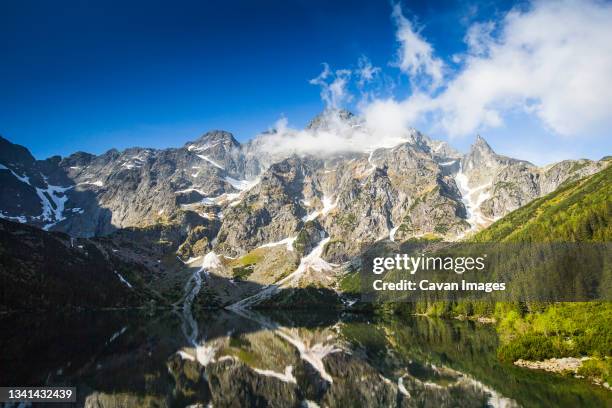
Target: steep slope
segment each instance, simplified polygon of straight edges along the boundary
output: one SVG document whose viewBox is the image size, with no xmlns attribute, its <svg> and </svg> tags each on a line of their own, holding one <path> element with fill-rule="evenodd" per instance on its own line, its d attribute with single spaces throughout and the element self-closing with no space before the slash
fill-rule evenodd
<svg viewBox="0 0 612 408">
<path fill-rule="evenodd" d="M 246 169 L 238 142 L 228 132 L 212 131 L 182 148 L 161 150 L 137 148 L 126 149 L 122 152 L 111 150 L 99 156 L 79 152 L 63 159 L 55 157 L 42 161 L 35 160 L 26 149 L 1 138 L 0 175 L 2 198 L 0 202 L 0 217 L 41 227 L 47 230 L 63 231 L 78 237 L 87 237 L 105 235 L 117 229 L 127 227 L 141 227 L 155 224 L 194 203 L 220 203 L 249 185 L 242 177 L 253 172 Z M 208 218 L 205 212 L 200 212 L 202 219 Z"/>
<path fill-rule="evenodd" d="M 0 307 L 0 311 L 25 309 L 32 310 L 83 308 L 87 309 L 142 306 L 148 304 L 169 305 L 162 297 L 147 287 L 146 280 L 154 274 L 153 268 L 145 264 L 124 258 L 99 241 L 77 240 L 61 233 L 49 233 L 36 228 L 11 222 L 0 220 Z"/>
<path fill-rule="evenodd" d="M 500 359 L 510 362 L 522 361 L 521 365 L 529 367 L 543 367 L 546 363 L 532 363 L 532 361 L 570 357 L 577 357 L 578 366 L 577 375 L 599 384 L 609 382 L 612 377 L 610 328 L 612 324 L 612 303 L 608 301 L 598 302 L 519 302 L 511 304 L 496 304 L 494 314 L 501 343 L 497 353 Z M 564 184 L 561 188 L 512 212 L 475 236 L 473 241 L 482 242 L 538 243 L 543 242 L 586 242 L 595 243 L 599 246 L 612 241 L 612 166 L 608 165 L 604 170 L 582 179 Z M 608 261 L 603 263 L 604 267 L 599 288 L 602 298 L 609 300 L 612 287 L 608 247 L 608 252 L 595 257 L 596 262 L 608 256 Z M 469 310 L 465 305 L 461 305 L 462 310 Z M 565 287 L 572 282 L 564 282 Z"/>
<path fill-rule="evenodd" d="M 545 196 L 535 200 L 523 207 L 509 214 L 475 236 L 474 240 L 480 242 L 548 242 L 553 241 L 576 242 L 586 242 L 590 241 L 603 242 L 612 241 L 612 203 L 610 199 L 612 195 L 612 166 L 608 166 L 603 170 L 591 176 L 575 181 L 567 183 L 557 190 Z"/>
<path fill-rule="evenodd" d="M 534 199 L 553 191 L 562 184 L 567 181 L 575 180 L 594 173 L 605 167 L 604 161 L 595 162 L 588 160 L 581 160 L 565 161 L 541 168 L 525 161 L 510 158 L 496 154 L 482 137 L 477 136 L 476 141 L 468 153 L 461 159 L 459 171 L 454 176 L 461 192 L 462 198 L 467 210 L 467 220 L 471 226 L 471 231 L 476 231 L 488 225 L 511 211 L 523 206 Z"/>
<path fill-rule="evenodd" d="M 240 159 L 238 145 L 232 135 L 226 132 L 213 131 L 206 134 L 195 142 L 187 144 L 184 148 L 159 150 L 134 148 L 122 152 L 110 151 L 85 163 L 74 163 L 72 155 L 62 161 L 61 166 L 73 180 L 75 184 L 95 193 L 95 200 L 91 205 L 105 210 L 111 217 L 107 220 L 98 218 L 97 226 L 92 225 L 82 231 L 79 235 L 94 235 L 107 233 L 117 228 L 151 225 L 181 209 L 186 205 L 207 200 L 212 202 L 231 193 L 238 193 L 244 172 L 243 164 Z M 84 224 L 80 219 L 72 223 L 64 225 L 64 230 L 72 232 Z M 97 230 L 101 223 L 103 231 Z M 89 213 L 94 212 L 96 208 L 91 208 Z M 73 198 L 78 203 L 78 197 Z"/>
<path fill-rule="evenodd" d="M 31 224 L 46 229 L 50 229 L 58 223 L 66 219 L 69 215 L 77 213 L 81 210 L 67 205 L 67 192 L 73 188 L 68 177 L 60 171 L 58 166 L 61 159 L 58 155 L 42 161 L 37 161 L 26 148 L 13 144 L 0 136 L 0 218 Z"/>
</svg>

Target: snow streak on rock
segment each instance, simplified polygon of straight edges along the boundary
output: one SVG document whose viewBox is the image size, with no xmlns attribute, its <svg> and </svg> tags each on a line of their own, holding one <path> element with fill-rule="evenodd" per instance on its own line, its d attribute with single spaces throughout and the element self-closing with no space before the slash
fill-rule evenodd
<svg viewBox="0 0 612 408">
<path fill-rule="evenodd" d="M 224 167 L 219 164 L 208 157 L 207 156 L 201 155 L 198 154 L 197 156 L 202 159 L 210 163 L 214 166 L 220 169 L 224 170 Z"/>
<path fill-rule="evenodd" d="M 291 287 L 291 285 L 297 283 L 303 274 L 310 269 L 317 271 L 330 270 L 335 266 L 320 258 L 324 248 L 331 238 L 327 237 L 319 242 L 319 244 L 307 255 L 302 258 L 297 269 L 289 275 L 276 283 L 268 286 L 256 294 L 246 298 L 227 307 L 234 310 L 247 309 L 261 302 L 270 298 L 277 293 L 283 287 Z"/>
<path fill-rule="evenodd" d="M 15 177 L 20 181 L 26 184 L 30 185 L 29 177 L 28 176 L 24 174 L 24 176 L 19 176 L 16 172 L 4 165 L 0 164 L 0 169 L 5 170 L 7 170 Z"/>
<path fill-rule="evenodd" d="M 394 227 L 390 230 L 389 236 L 389 240 L 393 242 L 395 242 L 395 235 L 398 229 L 399 229 L 399 225 Z"/>
<path fill-rule="evenodd" d="M 489 219 L 483 215 L 480 207 L 482 203 L 490 197 L 490 193 L 486 190 L 490 188 L 491 184 L 489 183 L 476 187 L 471 188 L 469 185 L 469 180 L 467 175 L 460 168 L 459 172 L 454 175 L 455 179 L 462 196 L 461 199 L 465 206 L 467 214 L 467 218 L 466 220 L 471 226 L 470 231 L 475 230 L 481 226 L 486 225 L 489 221 Z"/>
<path fill-rule="evenodd" d="M 282 245 L 286 245 L 287 250 L 289 251 L 293 251 L 293 244 L 297 237 L 291 237 L 275 242 L 269 243 L 259 246 L 259 248 L 264 248 L 277 246 Z"/>
<path fill-rule="evenodd" d="M 47 183 L 47 188 L 45 189 L 35 187 L 36 191 L 42 203 L 42 212 L 41 216 L 43 220 L 51 222 L 43 226 L 43 230 L 48 230 L 59 222 L 65 220 L 64 212 L 65 204 L 68 200 L 67 191 L 73 188 L 73 186 L 66 187 L 56 186 Z M 44 177 L 45 182 L 48 180 Z"/>
<path fill-rule="evenodd" d="M 338 196 L 334 202 L 328 195 L 324 195 L 322 200 L 323 208 L 312 213 L 302 218 L 303 222 L 311 221 L 319 217 L 319 216 L 324 217 L 332 210 L 336 207 L 338 203 L 339 198 Z"/>
<path fill-rule="evenodd" d="M 225 179 L 231 186 L 240 191 L 243 191 L 248 189 L 253 186 L 253 181 L 245 180 L 238 180 L 228 176 L 226 176 Z"/>
<path fill-rule="evenodd" d="M 290 365 L 285 368 L 285 373 L 280 373 L 270 370 L 264 370 L 256 368 L 253 368 L 254 371 L 259 374 L 262 375 L 279 379 L 281 381 L 289 383 L 297 383 L 296 379 L 292 373 L 294 367 Z"/>
<path fill-rule="evenodd" d="M 293 334 L 290 330 L 283 330 L 282 328 L 275 331 L 275 334 L 284 339 L 295 347 L 299 352 L 301 358 L 309 363 L 321 376 L 324 380 L 330 383 L 333 383 L 333 379 L 326 370 L 323 360 L 327 355 L 342 351 L 341 349 L 337 348 L 331 343 L 326 344 L 322 343 L 318 343 L 311 345 L 304 341 L 298 336 Z"/>
</svg>

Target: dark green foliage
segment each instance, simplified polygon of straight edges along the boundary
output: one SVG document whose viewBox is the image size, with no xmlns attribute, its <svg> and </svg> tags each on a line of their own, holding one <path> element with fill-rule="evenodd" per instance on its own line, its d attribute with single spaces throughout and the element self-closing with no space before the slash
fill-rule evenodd
<svg viewBox="0 0 612 408">
<path fill-rule="evenodd" d="M 496 314 L 499 320 L 498 328 L 503 343 L 499 350 L 499 357 L 505 360 L 512 361 L 520 358 L 534 360 L 557 357 L 588 355 L 608 356 L 612 354 L 612 304 L 608 302 L 593 302 L 589 303 L 521 304 L 509 307 L 500 304 Z M 513 212 L 477 235 L 473 240 L 481 242 L 608 242 L 612 240 L 612 225 L 610 221 L 612 213 L 612 166 L 594 175 L 568 184 L 554 192 L 531 203 Z"/>
<path fill-rule="evenodd" d="M 361 288 L 360 275 L 357 271 L 345 274 L 340 281 L 339 285 L 340 289 L 343 293 L 350 294 L 361 294 Z"/>
<path fill-rule="evenodd" d="M 82 239 L 74 243 L 67 235 L 60 233 L 51 233 L 26 225 L 0 220 L 0 311 L 17 310 L 61 310 L 77 308 L 91 309 L 133 307 L 153 304 L 167 304 L 162 298 L 148 287 L 147 280 L 151 278 L 152 272 L 141 264 L 126 261 L 112 255 L 111 251 L 98 241 Z M 124 282 L 120 276 L 131 285 Z"/>
<path fill-rule="evenodd" d="M 258 309 L 276 309 L 280 308 L 303 309 L 326 309 L 331 310 L 338 309 L 342 306 L 340 299 L 335 292 L 329 289 L 312 286 L 308 286 L 303 288 L 291 288 L 283 289 L 269 299 L 260 303 L 255 307 Z"/>
<path fill-rule="evenodd" d="M 513 361 L 520 358 L 534 360 L 539 360 L 547 358 L 590 355 L 607 356 L 612 355 L 612 302 L 578 302 L 576 303 L 557 303 L 546 306 L 536 305 L 534 309 L 521 314 L 521 304 L 499 304 L 496 313 L 499 321 L 497 327 L 501 337 L 503 344 L 499 352 L 501 359 Z"/>
<path fill-rule="evenodd" d="M 306 229 L 302 229 L 298 234 L 298 235 L 293 244 L 293 246 L 298 252 L 303 253 L 306 249 L 306 248 L 309 243 L 310 239 Z"/>
<path fill-rule="evenodd" d="M 609 357 L 605 358 L 594 358 L 583 362 L 583 365 L 578 369 L 578 374 L 588 378 L 596 379 L 605 382 L 609 384 L 612 383 L 612 358 Z"/>
<path fill-rule="evenodd" d="M 253 273 L 255 264 L 251 264 L 249 265 L 240 266 L 232 268 L 232 274 L 234 279 L 237 280 L 245 280 Z"/>
<path fill-rule="evenodd" d="M 498 353 L 500 360 L 507 362 L 513 362 L 520 359 L 539 361 L 549 358 L 558 357 L 576 356 L 567 343 L 556 337 L 555 338 L 531 333 L 521 336 L 509 343 L 503 345 L 499 348 Z"/>
</svg>

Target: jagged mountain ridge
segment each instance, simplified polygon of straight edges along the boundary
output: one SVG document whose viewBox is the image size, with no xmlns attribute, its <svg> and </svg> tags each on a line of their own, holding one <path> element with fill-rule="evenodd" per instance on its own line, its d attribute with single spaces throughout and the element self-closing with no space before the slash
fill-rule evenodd
<svg viewBox="0 0 612 408">
<path fill-rule="evenodd" d="M 163 149 L 131 148 L 120 152 L 113 149 L 99 156 L 78 152 L 64 158 L 56 157 L 36 161 L 27 150 L 4 139 L 0 141 L 1 217 L 81 237 L 106 235 L 120 228 L 141 227 L 170 222 L 179 212 L 192 212 L 205 224 L 217 220 L 219 234 L 202 245 L 197 253 L 185 251 L 191 257 L 212 250 L 234 256 L 242 255 L 259 246 L 298 237 L 310 222 L 316 221 L 318 233 L 311 236 L 331 238 L 325 252 L 326 259 L 342 261 L 357 253 L 362 245 L 381 239 L 401 240 L 432 233 L 452 240 L 487 225 L 495 219 L 554 189 L 566 180 L 578 178 L 602 169 L 603 163 L 586 160 L 561 162 L 545 168 L 497 155 L 480 136 L 468 154 L 462 155 L 443 142 L 434 141 L 415 130 L 408 130 L 395 146 L 321 154 L 298 154 L 294 151 L 268 153 L 266 140 L 274 131 L 240 145 L 229 132 L 212 131 L 180 148 Z M 339 122 L 346 132 L 366 125 L 350 113 L 328 111 L 313 120 L 306 132 L 333 132 Z M 206 235 L 216 235 L 216 229 Z"/>
<path fill-rule="evenodd" d="M 340 279 L 369 247 L 381 241 L 403 241 L 424 236 L 455 240 L 472 234 L 513 210 L 563 185 L 604 168 L 609 161 L 569 160 L 541 168 L 530 163 L 496 154 L 480 136 L 467 154 L 462 155 L 443 142 L 434 141 L 415 130 L 408 130 L 397 143 L 389 143 L 323 153 L 264 150 L 273 143 L 284 142 L 274 130 L 242 145 L 229 132 L 213 131 L 179 148 L 161 150 L 138 148 L 111 150 L 99 156 L 78 152 L 66 158 L 35 160 L 25 148 L 0 139 L 0 217 L 80 237 L 97 237 L 93 241 L 104 239 L 112 256 L 135 266 L 133 275 L 126 269 L 122 274 L 133 284 L 144 277 L 142 291 L 160 292 L 160 302 L 177 302 L 193 293 L 192 302 L 201 306 L 247 308 L 276 302 L 280 289 L 316 287 L 337 290 Z M 351 115 L 328 117 L 329 111 L 309 125 L 306 136 L 329 137 L 340 119 L 341 132 L 363 131 L 363 122 Z M 287 291 L 282 299 L 307 306 L 321 297 L 317 290 Z M 105 268 L 105 281 L 123 283 L 111 268 Z"/>
</svg>

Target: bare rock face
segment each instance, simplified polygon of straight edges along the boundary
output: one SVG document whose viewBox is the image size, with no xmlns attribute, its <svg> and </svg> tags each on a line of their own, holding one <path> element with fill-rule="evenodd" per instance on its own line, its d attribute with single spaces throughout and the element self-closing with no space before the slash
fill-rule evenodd
<svg viewBox="0 0 612 408">
<path fill-rule="evenodd" d="M 73 210 L 66 204 L 68 191 L 72 188 L 69 179 L 58 168 L 59 157 L 55 156 L 43 161 L 35 160 L 28 150 L 21 146 L 13 144 L 0 136 L 0 217 L 12 221 L 29 224 L 48 229 L 64 218 L 64 209 Z"/>
<path fill-rule="evenodd" d="M 300 202 L 304 185 L 312 182 L 310 164 L 297 157 L 292 157 L 273 165 L 262 175 L 261 180 L 254 188 L 247 192 L 244 198 L 226 208 L 223 215 L 224 221 L 219 235 L 217 248 L 223 253 L 230 254 L 243 254 L 249 250 L 263 244 L 279 241 L 292 236 L 296 236 L 299 228 L 303 223 L 302 218 L 306 213 Z"/>
<path fill-rule="evenodd" d="M 2 199 L 0 206 L 1 216 L 10 220 L 24 222 L 51 230 L 63 231 L 75 236 L 88 237 L 108 234 L 120 228 L 133 227 L 144 227 L 161 222 L 179 212 L 195 210 L 188 205 L 201 203 L 210 204 L 226 195 L 239 192 L 246 185 L 245 174 L 250 173 L 246 169 L 240 146 L 230 133 L 215 130 L 206 134 L 194 142 L 188 143 L 184 148 L 159 150 L 138 148 L 127 149 L 122 152 L 113 149 L 99 156 L 78 152 L 63 159 L 58 157 L 40 161 L 34 159 L 26 149 L 2 139 L 2 158 L 0 172 Z M 206 212 L 195 211 L 202 215 L 206 219 Z"/>
<path fill-rule="evenodd" d="M 207 133 L 195 141 L 186 143 L 185 147 L 188 151 L 194 153 L 201 159 L 205 157 L 209 163 L 221 170 L 225 170 L 227 174 L 238 179 L 243 179 L 246 173 L 251 173 L 251 170 L 245 168 L 245 161 L 241 149 L 241 145 L 236 140 L 231 133 L 219 130 L 215 130 Z"/>
<path fill-rule="evenodd" d="M 537 198 L 554 191 L 562 184 L 594 173 L 604 168 L 606 164 L 602 161 L 578 160 L 570 160 L 540 168 L 528 162 L 510 158 L 496 154 L 482 137 L 478 136 L 469 153 L 461 159 L 460 169 L 453 174 L 466 210 L 466 220 L 470 225 L 469 231 L 474 231 L 487 226 L 497 219 Z"/>
</svg>

